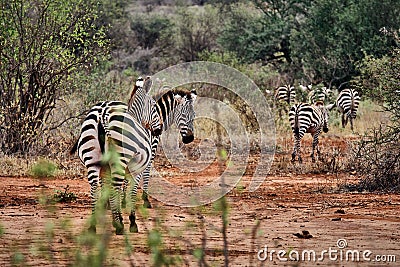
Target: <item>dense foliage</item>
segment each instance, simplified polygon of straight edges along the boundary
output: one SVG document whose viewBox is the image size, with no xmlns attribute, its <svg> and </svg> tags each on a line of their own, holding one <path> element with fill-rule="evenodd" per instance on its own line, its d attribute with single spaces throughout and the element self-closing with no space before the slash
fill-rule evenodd
<svg viewBox="0 0 400 267">
<path fill-rule="evenodd" d="M 379 102 L 384 110 L 390 114 L 391 121 L 390 125 L 383 125 L 379 128 L 366 133 L 356 147 L 355 150 L 354 164 L 365 176 L 360 185 L 359 189 L 376 190 L 386 190 L 400 191 L 400 144 L 399 140 L 400 136 L 400 40 L 397 32 L 387 32 L 386 34 L 393 35 L 397 43 L 398 47 L 390 54 L 381 58 L 376 58 L 368 55 L 360 64 L 359 67 L 361 74 L 354 82 L 366 95 Z"/>
<path fill-rule="evenodd" d="M 70 74 L 80 70 L 85 66 L 88 67 L 107 52 L 107 41 L 105 37 L 105 27 L 99 20 L 100 7 L 97 1 L 74 1 L 54 0 L 32 1 L 26 0 L 20 1 L 9 0 L 0 2 L 1 9 L 0 30 L 0 121 L 2 128 L 1 134 L 3 151 L 8 154 L 19 152 L 26 152 L 37 140 L 39 133 L 43 131 L 44 124 L 59 97 L 69 90 L 64 86 Z"/>
<path fill-rule="evenodd" d="M 218 61 L 240 69 L 256 82 L 262 90 L 271 90 L 285 83 L 322 84 L 340 86 L 359 76 L 363 70 L 357 67 L 366 58 L 383 59 L 398 45 L 395 36 L 384 32 L 396 32 L 400 21 L 400 2 L 395 0 L 385 0 L 377 2 L 373 0 L 290 0 L 230 0 L 208 1 L 135 1 L 131 3 L 125 0 L 110 1 L 74 0 L 7 1 L 1 0 L 0 34 L 1 110 L 0 116 L 1 148 L 4 153 L 26 152 L 38 139 L 49 119 L 49 115 L 59 99 L 77 99 L 82 102 L 74 116 L 78 116 L 92 103 L 105 97 L 120 100 L 124 99 L 121 87 L 126 86 L 135 74 L 152 74 L 169 66 L 185 61 L 202 60 Z M 105 55 L 107 60 L 96 64 Z M 73 90 L 81 95 L 70 96 Z"/>
</svg>

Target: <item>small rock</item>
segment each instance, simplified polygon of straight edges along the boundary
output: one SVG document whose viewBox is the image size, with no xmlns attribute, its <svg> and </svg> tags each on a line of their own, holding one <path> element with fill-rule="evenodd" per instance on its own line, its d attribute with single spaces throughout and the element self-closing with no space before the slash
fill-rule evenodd
<svg viewBox="0 0 400 267">
<path fill-rule="evenodd" d="M 299 238 L 304 239 L 309 239 L 313 237 L 309 232 L 310 231 L 304 230 L 303 229 L 302 233 L 298 233 L 292 234 Z"/>
<path fill-rule="evenodd" d="M 337 214 L 345 214 L 345 211 L 343 209 L 339 209 L 334 212 Z"/>
</svg>

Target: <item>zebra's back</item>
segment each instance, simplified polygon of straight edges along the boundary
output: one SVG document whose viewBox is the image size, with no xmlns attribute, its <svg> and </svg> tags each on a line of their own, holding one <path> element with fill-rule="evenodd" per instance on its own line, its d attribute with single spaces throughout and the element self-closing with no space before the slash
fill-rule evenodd
<svg viewBox="0 0 400 267">
<path fill-rule="evenodd" d="M 322 126 L 323 122 L 323 115 L 320 109 L 312 105 L 305 103 L 299 103 L 292 106 L 289 112 L 289 121 L 291 125 L 293 133 L 299 138 L 302 138 L 306 132 L 314 132 L 317 128 Z"/>
<path fill-rule="evenodd" d="M 360 100 L 360 97 L 357 91 L 353 89 L 345 89 L 340 92 L 340 93 L 337 99 L 336 104 L 340 111 L 346 114 L 347 117 L 351 117 L 355 119 L 358 108 Z"/>
<path fill-rule="evenodd" d="M 275 100 L 279 102 L 284 102 L 288 104 L 294 104 L 296 100 L 296 92 L 294 87 L 289 85 L 284 85 L 286 86 L 282 86 L 277 89 L 275 95 Z"/>
</svg>

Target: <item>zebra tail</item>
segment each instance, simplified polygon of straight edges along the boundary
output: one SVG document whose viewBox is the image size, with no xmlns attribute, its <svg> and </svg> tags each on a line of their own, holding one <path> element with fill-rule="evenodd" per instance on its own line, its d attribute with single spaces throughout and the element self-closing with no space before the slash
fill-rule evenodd
<svg viewBox="0 0 400 267">
<path fill-rule="evenodd" d="M 77 150 L 79 139 L 77 140 L 76 141 L 70 151 L 70 155 L 76 154 L 75 153 Z"/>
<path fill-rule="evenodd" d="M 299 137 L 299 127 L 298 118 L 298 114 L 295 114 L 295 122 L 294 129 L 294 133 L 297 138 Z"/>
</svg>

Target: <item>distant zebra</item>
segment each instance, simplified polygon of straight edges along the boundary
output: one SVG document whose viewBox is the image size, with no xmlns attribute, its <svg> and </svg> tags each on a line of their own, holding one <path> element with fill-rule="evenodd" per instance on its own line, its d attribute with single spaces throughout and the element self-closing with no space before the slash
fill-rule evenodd
<svg viewBox="0 0 400 267">
<path fill-rule="evenodd" d="M 289 120 L 294 136 L 295 141 L 291 161 L 294 162 L 297 154 L 298 156 L 298 161 L 302 164 L 302 159 L 300 153 L 300 143 L 305 133 L 309 133 L 313 136 L 312 151 L 311 157 L 313 162 L 315 162 L 314 151 L 316 147 L 319 156 L 320 152 L 318 146 L 318 138 L 321 131 L 328 132 L 328 121 L 329 117 L 328 112 L 335 104 L 331 104 L 325 107 L 322 102 L 318 102 L 314 105 L 303 103 L 296 104 L 292 106 L 289 112 Z"/>
<path fill-rule="evenodd" d="M 357 91 L 353 89 L 345 89 L 340 92 L 336 101 L 336 105 L 341 113 L 342 113 L 342 126 L 344 129 L 347 124 L 349 119 L 350 119 L 351 130 L 353 131 L 353 121 L 356 117 L 358 108 L 360 101 L 360 97 Z"/>
<path fill-rule="evenodd" d="M 275 100 L 280 102 L 284 102 L 290 105 L 292 105 L 295 103 L 296 99 L 296 92 L 294 87 L 289 85 L 285 85 L 278 88 L 275 93 Z"/>
<path fill-rule="evenodd" d="M 325 102 L 330 96 L 332 92 L 331 89 L 325 87 L 322 87 L 315 89 L 308 93 L 308 101 L 311 105 L 312 104 L 319 102 L 325 103 Z"/>
<path fill-rule="evenodd" d="M 193 122 L 195 117 L 194 104 L 197 95 L 195 91 L 170 90 L 155 97 L 158 98 L 156 105 L 156 109 L 163 122 L 163 131 L 167 131 L 174 122 L 178 128 L 182 137 L 182 143 L 187 144 L 194 140 L 193 131 Z M 133 208 L 135 205 L 138 185 L 142 176 L 143 176 L 143 191 L 142 198 L 144 201 L 144 206 L 151 209 L 151 205 L 148 199 L 148 185 L 149 183 L 151 166 L 154 159 L 160 138 L 159 136 L 152 136 L 151 140 L 152 148 L 152 156 L 149 165 L 141 174 L 136 177 L 136 182 L 131 186 L 130 197 Z M 131 223 L 134 218 L 131 211 Z M 136 230 L 137 232 L 137 226 L 135 223 Z"/>
<path fill-rule="evenodd" d="M 99 190 L 103 182 L 100 177 L 100 173 L 102 169 L 102 156 L 113 149 L 118 155 L 118 159 L 112 159 L 108 164 L 112 179 L 112 185 L 115 190 L 110 197 L 110 202 L 113 218 L 113 224 L 116 229 L 116 234 L 123 234 L 123 227 L 121 211 L 121 194 L 128 168 L 130 176 L 135 177 L 143 171 L 148 165 L 152 156 L 151 143 L 151 134 L 149 130 L 145 128 L 128 112 L 128 108 L 126 104 L 118 101 L 105 101 L 97 104 L 90 110 L 81 127 L 80 137 L 71 150 L 71 155 L 77 151 L 80 158 L 88 170 L 88 180 L 91 187 L 92 207 L 92 211 L 95 212 L 95 205 L 99 195 Z M 144 90 L 140 81 L 135 84 L 136 87 L 135 96 L 131 105 L 137 106 L 141 104 L 134 101 L 142 101 L 143 108 L 150 109 L 142 111 L 150 115 L 156 121 L 146 122 L 144 124 L 156 126 L 161 124 L 160 116 L 157 116 L 154 106 L 155 102 Z M 91 224 L 90 229 L 96 231 L 95 222 Z M 132 219 L 130 230 L 133 231 L 133 226 L 137 223 L 132 224 Z"/>
<path fill-rule="evenodd" d="M 282 112 L 287 113 L 290 106 L 294 104 L 296 101 L 296 91 L 294 87 L 290 85 L 285 85 L 276 89 L 275 95 L 274 97 L 277 104 L 276 107 L 278 111 L 279 115 L 279 118 L 282 118 Z"/>
</svg>

